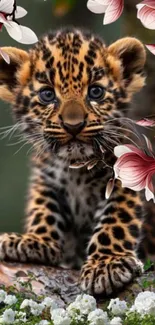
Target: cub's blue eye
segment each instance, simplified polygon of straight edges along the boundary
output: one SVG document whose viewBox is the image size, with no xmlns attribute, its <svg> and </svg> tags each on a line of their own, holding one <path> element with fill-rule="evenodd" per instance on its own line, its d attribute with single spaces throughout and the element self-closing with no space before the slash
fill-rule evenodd
<svg viewBox="0 0 155 325">
<path fill-rule="evenodd" d="M 54 89 L 48 87 L 40 89 L 39 94 L 39 98 L 42 103 L 43 104 L 45 105 L 50 103 L 54 101 L 56 98 L 55 92 Z"/>
<path fill-rule="evenodd" d="M 91 85 L 90 87 L 89 85 L 88 92 L 89 99 L 97 101 L 97 100 L 101 100 L 104 96 L 105 94 L 105 90 L 102 86 L 98 85 Z"/>
</svg>

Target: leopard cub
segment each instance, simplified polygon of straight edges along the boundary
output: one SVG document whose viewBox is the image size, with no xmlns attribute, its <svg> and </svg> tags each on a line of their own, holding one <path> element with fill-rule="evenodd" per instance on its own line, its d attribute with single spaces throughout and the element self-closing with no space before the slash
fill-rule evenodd
<svg viewBox="0 0 155 325">
<path fill-rule="evenodd" d="M 116 122 L 126 113 L 134 93 L 140 90 L 144 84 L 143 68 L 145 61 L 145 51 L 143 45 L 137 39 L 128 37 L 119 40 L 107 47 L 101 39 L 90 33 L 76 29 L 67 29 L 47 34 L 31 49 L 27 52 L 16 48 L 8 47 L 3 49 L 10 55 L 10 66 L 0 57 L 0 98 L 11 103 L 14 116 L 18 126 L 27 140 L 32 144 L 34 149 L 31 161 L 31 174 L 26 211 L 26 220 L 24 233 L 0 234 L 0 259 L 8 261 L 27 262 L 80 268 L 84 260 L 81 270 L 81 286 L 83 290 L 95 294 L 109 295 L 120 289 L 142 271 L 143 265 L 136 254 L 142 227 L 143 204 L 138 194 L 122 187 L 118 181 L 109 200 L 105 200 L 105 187 L 112 171 L 108 166 L 112 166 L 114 161 L 113 148 L 117 144 L 121 132 Z M 91 170 L 86 169 L 85 162 L 100 158 L 103 162 L 101 166 L 100 162 Z M 75 167 L 77 162 L 83 166 L 79 169 Z"/>
</svg>

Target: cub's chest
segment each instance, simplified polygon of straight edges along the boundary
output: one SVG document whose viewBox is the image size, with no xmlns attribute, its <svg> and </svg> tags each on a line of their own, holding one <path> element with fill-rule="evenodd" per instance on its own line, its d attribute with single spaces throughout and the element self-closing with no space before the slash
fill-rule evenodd
<svg viewBox="0 0 155 325">
<path fill-rule="evenodd" d="M 73 222 L 80 224 L 85 224 L 85 221 L 92 220 L 95 213 L 98 205 L 100 202 L 105 200 L 105 189 L 107 181 L 110 177 L 109 170 L 103 168 L 99 169 L 93 168 L 93 170 L 88 171 L 85 167 L 76 169 L 69 168 L 68 163 L 64 163 L 64 161 L 58 159 L 53 162 L 53 161 L 48 165 L 47 174 L 47 182 L 50 182 L 50 186 L 55 188 L 59 199 L 59 203 L 62 207 L 63 211 L 67 210 L 69 215 Z M 48 175 L 52 176 L 52 178 L 48 177 Z"/>
<path fill-rule="evenodd" d="M 108 177 L 107 171 L 100 170 L 100 176 L 98 172 L 94 173 L 94 171 L 89 171 L 85 168 L 75 169 L 71 169 L 67 166 L 61 166 L 59 161 L 55 166 L 51 167 L 56 177 L 53 179 L 53 183 L 56 188 L 61 195 L 61 200 L 60 204 L 64 205 L 65 202 L 70 210 L 71 218 L 77 223 L 82 224 L 89 220 L 92 220 L 98 204 L 100 201 L 105 199 L 105 187 Z"/>
</svg>

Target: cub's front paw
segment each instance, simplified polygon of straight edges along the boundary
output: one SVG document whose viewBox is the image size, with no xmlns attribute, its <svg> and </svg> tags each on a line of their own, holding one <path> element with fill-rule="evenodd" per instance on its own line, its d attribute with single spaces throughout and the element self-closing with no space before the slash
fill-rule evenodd
<svg viewBox="0 0 155 325">
<path fill-rule="evenodd" d="M 121 289 L 135 277 L 139 275 L 143 272 L 143 263 L 134 256 L 128 255 L 126 256 L 103 256 L 100 260 L 96 260 L 90 257 L 83 266 L 81 272 L 81 287 L 83 291 L 86 291 L 92 294 L 102 294 L 106 296 L 114 294 Z"/>
<path fill-rule="evenodd" d="M 40 263 L 48 265 L 54 265 L 59 264 L 62 258 L 62 253 L 60 248 L 58 244 L 51 240 L 45 241 L 37 235 L 29 233 L 21 235 L 14 233 L 9 234 L 5 233 L 5 234 L 0 235 L 0 260 L 28 263 Z"/>
</svg>

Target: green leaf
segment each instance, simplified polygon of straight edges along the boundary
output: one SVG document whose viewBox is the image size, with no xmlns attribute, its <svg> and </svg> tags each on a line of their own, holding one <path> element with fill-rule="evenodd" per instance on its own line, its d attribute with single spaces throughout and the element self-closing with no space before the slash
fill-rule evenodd
<svg viewBox="0 0 155 325">
<path fill-rule="evenodd" d="M 144 271 L 147 271 L 155 264 L 149 259 L 145 262 L 144 267 Z"/>
</svg>

